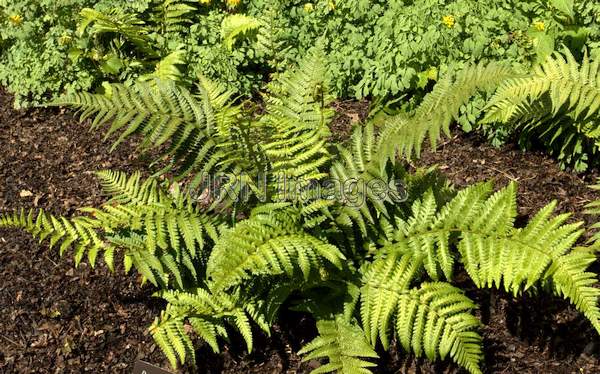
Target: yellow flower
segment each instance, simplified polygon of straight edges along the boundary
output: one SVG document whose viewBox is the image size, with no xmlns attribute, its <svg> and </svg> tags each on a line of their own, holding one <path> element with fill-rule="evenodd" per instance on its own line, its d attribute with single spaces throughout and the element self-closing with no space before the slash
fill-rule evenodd
<svg viewBox="0 0 600 374">
<path fill-rule="evenodd" d="M 455 24 L 455 19 L 453 15 L 447 15 L 442 17 L 442 22 L 445 26 L 449 28 L 453 28 Z"/>
<path fill-rule="evenodd" d="M 227 6 L 231 9 L 235 8 L 239 5 L 241 0 L 226 0 Z"/>
<path fill-rule="evenodd" d="M 304 6 L 304 11 L 308 13 L 312 12 L 314 9 L 314 7 L 312 3 L 306 3 Z"/>
<path fill-rule="evenodd" d="M 531 25 L 538 31 L 544 31 L 545 29 L 545 23 L 542 21 L 536 21 Z"/>
<path fill-rule="evenodd" d="M 336 6 L 335 1 L 333 0 L 329 0 L 328 5 L 330 10 L 335 10 Z"/>
<path fill-rule="evenodd" d="M 9 21 L 14 25 L 20 25 L 23 21 L 23 17 L 19 15 L 13 15 L 9 17 Z"/>
</svg>

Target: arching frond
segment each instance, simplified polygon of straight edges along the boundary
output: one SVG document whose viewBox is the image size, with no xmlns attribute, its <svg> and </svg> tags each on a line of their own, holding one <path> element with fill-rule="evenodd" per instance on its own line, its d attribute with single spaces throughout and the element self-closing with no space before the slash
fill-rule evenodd
<svg viewBox="0 0 600 374">
<path fill-rule="evenodd" d="M 224 154 L 216 148 L 226 141 L 219 138 L 229 129 L 224 127 L 232 124 L 240 110 L 222 101 L 232 94 L 225 91 L 219 86 L 210 83 L 204 78 L 198 87 L 200 96 L 194 96 L 185 88 L 176 86 L 173 82 L 162 81 L 137 83 L 132 88 L 121 85 L 110 85 L 111 89 L 108 95 L 92 94 L 87 93 L 68 95 L 56 101 L 53 105 L 67 105 L 80 111 L 82 120 L 93 117 L 92 130 L 109 123 L 110 127 L 106 133 L 107 137 L 118 131 L 122 132 L 114 144 L 113 148 L 132 135 L 140 132 L 143 137 L 142 148 L 159 147 L 165 143 L 171 143 L 166 153 L 173 158 L 175 165 L 171 165 L 169 170 L 176 168 L 180 178 L 195 172 L 199 179 L 213 172 L 228 172 L 227 165 L 222 165 Z M 202 91 L 208 85 L 211 93 Z"/>
<path fill-rule="evenodd" d="M 161 313 L 161 318 L 156 319 L 150 329 L 151 334 L 161 349 L 165 354 L 173 367 L 177 367 L 177 362 L 185 362 L 187 357 L 191 362 L 195 362 L 195 357 L 190 338 L 186 332 L 185 325 L 189 325 L 196 334 L 210 345 L 215 352 L 219 352 L 218 338 L 222 337 L 227 338 L 226 324 L 234 327 L 240 332 L 246 343 L 248 351 L 252 351 L 253 342 L 250 322 L 252 313 L 248 313 L 243 303 L 237 296 L 233 296 L 223 293 L 211 293 L 201 288 L 188 291 L 161 291 L 155 295 L 161 297 L 169 303 L 165 310 Z"/>
<path fill-rule="evenodd" d="M 448 76 L 438 81 L 431 93 L 427 94 L 423 101 L 411 115 L 400 114 L 392 118 L 385 124 L 376 147 L 393 160 L 397 154 L 408 157 L 415 156 L 419 158 L 424 140 L 428 138 L 434 149 L 443 131 L 449 137 L 449 125 L 458 118 L 460 108 L 470 100 L 477 92 L 496 88 L 499 83 L 515 75 L 511 69 L 495 63 L 485 64 L 480 64 L 466 68 L 453 75 Z"/>
<path fill-rule="evenodd" d="M 502 83 L 488 104 L 487 112 L 483 122 L 497 122 L 509 124 L 524 131 L 523 138 L 538 138 L 557 155 L 563 166 L 573 166 L 577 171 L 585 170 L 598 152 L 598 139 L 600 139 L 600 128 L 597 124 L 600 111 L 600 60 L 591 61 L 586 53 L 581 64 L 577 62 L 569 50 L 565 49 L 562 54 L 557 52 L 542 64 L 534 68 L 530 75 L 509 79 Z"/>
<path fill-rule="evenodd" d="M 156 63 L 154 72 L 138 77 L 142 81 L 147 81 L 156 79 L 166 81 L 171 81 L 178 82 L 182 80 L 183 74 L 180 68 L 181 66 L 185 65 L 185 56 L 186 52 L 182 50 L 177 50 L 169 54 Z"/>
<path fill-rule="evenodd" d="M 257 276 L 286 274 L 291 277 L 295 274 L 302 274 L 305 279 L 316 269 L 322 266 L 326 261 L 340 269 L 344 255 L 334 246 L 305 232 L 300 224 L 300 215 L 293 209 L 272 207 L 268 215 L 263 213 L 259 210 L 254 211 L 250 218 L 239 223 L 217 241 L 208 264 L 207 273 L 214 289 L 220 290 L 239 284 L 244 280 Z M 269 205 L 260 207 L 264 211 Z"/>
<path fill-rule="evenodd" d="M 561 109 L 569 110 L 573 119 L 585 119 L 597 114 L 600 110 L 600 61 L 590 61 L 586 54 L 583 59 L 583 63 L 579 64 L 567 48 L 562 54 L 558 53 L 548 57 L 545 63 L 535 67 L 532 73 L 528 76 L 506 80 L 500 87 L 491 99 L 485 121 L 494 121 L 507 122 L 518 116 L 519 111 L 529 102 L 541 99 L 544 95 L 548 95 L 552 105 L 552 114 L 557 115 Z M 520 117 L 526 115 L 521 112 Z"/>
<path fill-rule="evenodd" d="M 471 373 L 481 373 L 480 364 L 483 358 L 480 335 L 476 332 L 480 323 L 471 313 L 475 305 L 462 291 L 446 283 L 424 283 L 413 289 L 408 289 L 403 282 L 399 284 L 391 282 L 383 283 L 377 281 L 377 271 L 383 268 L 375 266 L 367 273 L 361 299 L 361 312 L 366 335 L 374 345 L 379 332 L 385 345 L 387 345 L 387 333 L 393 327 L 398 339 L 406 351 L 413 352 L 418 357 L 423 355 L 432 360 L 449 357 Z M 395 277 L 403 277 L 399 271 L 394 271 Z M 372 320 L 373 315 L 384 317 Z M 376 323 L 375 329 L 371 328 Z"/>
<path fill-rule="evenodd" d="M 441 273 L 447 279 L 451 279 L 456 255 L 453 249 L 455 245 L 466 271 L 478 287 L 502 287 L 515 295 L 540 283 L 551 282 L 557 292 L 569 300 L 590 319 L 596 328 L 600 319 L 597 301 L 600 291 L 590 287 L 593 277 L 586 270 L 592 258 L 589 252 L 573 250 L 573 246 L 582 233 L 579 223 L 567 224 L 568 215 L 552 216 L 555 203 L 550 204 L 543 209 L 521 230 L 512 226 L 516 216 L 516 189 L 514 183 L 491 195 L 491 184 L 481 184 L 461 191 L 448 203 L 438 210 L 433 193 L 427 193 L 423 199 L 414 203 L 412 210 L 412 217 L 407 220 L 397 219 L 393 229 L 389 229 L 387 241 L 380 250 L 383 260 L 377 260 L 373 266 L 384 260 L 387 271 L 380 270 L 381 283 L 389 283 L 393 276 L 408 276 L 416 271 L 395 273 L 394 268 L 403 264 L 394 262 L 400 256 L 411 255 L 411 266 L 418 264 L 427 276 L 435 280 L 440 279 Z M 380 327 L 373 337 L 385 333 Z M 375 331 L 378 322 L 373 322 L 371 331 Z M 383 317 L 372 320 L 382 321 Z"/>
<path fill-rule="evenodd" d="M 57 217 L 47 214 L 42 211 L 36 212 L 32 209 L 28 211 L 22 209 L 18 212 L 10 214 L 0 214 L 0 227 L 11 228 L 18 228 L 26 231 L 41 241 L 48 240 L 51 248 L 60 243 L 59 251 L 61 255 L 70 247 L 74 245 L 75 251 L 75 262 L 77 266 L 87 251 L 89 263 L 94 266 L 98 254 L 103 251 L 105 255 L 105 259 L 110 267 L 112 264 L 112 254 L 115 249 L 106 244 L 99 235 L 97 231 L 102 228 L 100 222 L 87 217 L 77 217 L 72 219 L 68 219 L 63 217 Z"/>
<path fill-rule="evenodd" d="M 238 39 L 240 37 L 246 33 L 258 29 L 261 25 L 260 21 L 253 17 L 241 14 L 233 14 L 223 19 L 221 27 L 221 35 L 223 39 L 223 42 L 227 49 L 232 50 L 235 43 Z"/>
<path fill-rule="evenodd" d="M 148 35 L 149 30 L 141 20 L 134 14 L 126 14 L 117 8 L 108 14 L 89 8 L 83 8 L 80 13 L 83 19 L 78 28 L 78 32 L 82 34 L 91 27 L 89 33 L 94 34 L 113 33 L 121 35 L 129 41 L 141 51 L 151 57 L 157 57 L 157 51 L 152 47 L 152 43 Z"/>
<path fill-rule="evenodd" d="M 317 321 L 317 328 L 319 332 L 319 336 L 302 348 L 298 353 L 307 355 L 303 358 L 303 361 L 322 358 L 328 358 L 328 363 L 319 367 L 311 372 L 313 374 L 335 372 L 343 374 L 366 374 L 371 373 L 369 368 L 377 365 L 364 359 L 367 358 L 378 358 L 378 356 L 370 344 L 366 341 L 363 331 L 354 321 L 350 322 L 346 321 L 342 318 Z"/>
<path fill-rule="evenodd" d="M 80 209 L 90 215 L 71 218 L 59 217 L 40 211 L 36 214 L 34 210 L 17 212 L 12 214 L 0 214 L 0 227 L 12 227 L 24 229 L 41 241 L 48 240 L 50 247 L 61 244 L 59 249 L 61 256 L 69 248 L 73 247 L 76 266 L 87 252 L 89 262 L 93 266 L 99 253 L 103 252 L 105 260 L 110 269 L 114 268 L 114 252 L 121 249 L 126 272 L 133 266 L 148 280 L 154 284 L 168 284 L 168 274 L 173 277 L 178 287 L 183 288 L 185 272 L 193 278 L 198 277 L 197 270 L 198 262 L 207 256 L 204 250 L 206 240 L 217 241 L 217 222 L 198 211 L 191 201 L 175 194 L 170 195 L 159 189 L 151 179 L 140 184 L 138 175 L 128 179 L 124 174 L 105 172 L 101 174 L 109 178 L 107 186 L 115 192 L 123 192 L 117 197 L 128 203 L 108 202 L 99 209 L 88 208 Z"/>
</svg>

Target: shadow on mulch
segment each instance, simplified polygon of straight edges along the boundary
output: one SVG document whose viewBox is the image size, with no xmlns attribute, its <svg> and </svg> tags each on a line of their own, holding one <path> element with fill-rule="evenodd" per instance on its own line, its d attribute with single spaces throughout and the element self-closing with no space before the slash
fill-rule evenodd
<svg viewBox="0 0 600 374">
<path fill-rule="evenodd" d="M 74 270 L 70 257 L 59 259 L 56 251 L 40 245 L 19 231 L 0 230 L 0 309 L 0 373 L 131 373 L 135 360 L 142 359 L 167 368 L 168 364 L 146 330 L 164 305 L 151 297 L 153 290 L 150 286 L 140 287 L 135 276 L 123 274 L 120 268 L 112 275 L 103 264 L 92 270 L 85 264 Z M 71 115 L 55 109 L 12 110 L 12 97 L 0 91 L 0 210 L 38 207 L 69 215 L 81 206 L 97 206 L 104 200 L 93 174 L 97 169 L 143 170 L 149 159 L 138 157 L 131 141 L 109 154 L 110 142 L 102 142 L 102 134 L 90 132 Z M 514 298 L 501 292 L 476 290 L 465 278 L 461 284 L 481 307 L 486 359 L 485 373 L 600 373 L 600 340 L 588 322 L 562 300 L 547 296 Z M 519 182 L 519 214 L 528 216 L 553 199 L 558 199 L 558 211 L 574 213 L 574 219 L 590 220 L 581 214 L 582 207 L 597 196 L 585 186 L 594 180 L 594 174 L 578 176 L 561 171 L 551 159 L 538 152 L 524 153 L 510 146 L 495 149 L 476 136 L 459 134 L 445 141 L 436 153 L 426 152 L 414 166 L 437 164 L 453 183 L 460 186 L 492 178 L 501 186 L 513 179 Z M 302 363 L 296 352 L 316 335 L 313 321 L 301 313 L 285 313 L 270 337 L 257 333 L 253 354 L 245 353 L 240 338 L 235 335 L 218 356 L 201 344 L 197 352 L 199 373 L 306 373 L 317 366 L 315 362 Z M 398 348 L 380 353 L 378 373 L 457 373 L 456 366 L 407 357 Z M 334 106 L 338 112 L 332 126 L 333 139 L 347 139 L 351 125 L 363 119 L 368 102 L 337 102 Z"/>
</svg>

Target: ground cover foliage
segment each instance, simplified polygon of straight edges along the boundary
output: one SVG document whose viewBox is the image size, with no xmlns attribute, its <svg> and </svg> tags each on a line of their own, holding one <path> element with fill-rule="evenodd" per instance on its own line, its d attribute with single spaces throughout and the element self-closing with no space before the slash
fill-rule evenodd
<svg viewBox="0 0 600 374">
<path fill-rule="evenodd" d="M 0 80 L 17 94 L 17 105 L 41 104 L 73 108 L 94 130 L 114 139 L 113 149 L 134 136 L 140 139 L 140 150 L 159 154 L 155 164 L 165 165 L 152 177 L 107 170 L 97 174 L 110 199 L 99 208 L 82 208 L 80 216 L 66 217 L 39 210 L 0 213 L 0 227 L 21 228 L 65 254 L 71 250 L 75 263 L 104 261 L 111 270 L 119 260 L 126 272 L 135 271 L 168 303 L 149 331 L 172 365 L 200 360 L 190 334 L 198 336 L 216 352 L 232 334 L 240 334 L 251 352 L 254 328 L 268 333 L 280 314 L 292 309 L 312 314 L 320 335 L 300 351 L 308 359 L 324 360 L 314 372 L 367 373 L 377 365 L 378 353 L 395 343 L 405 351 L 431 360 L 448 359 L 474 374 L 485 368 L 476 304 L 457 285 L 456 274 L 463 271 L 477 288 L 501 288 L 515 296 L 550 293 L 568 300 L 600 333 L 597 275 L 588 268 L 596 261 L 597 235 L 586 243 L 580 239 L 587 229 L 564 214 L 555 215 L 553 202 L 523 222 L 517 221 L 516 184 L 495 187 L 491 181 L 456 190 L 434 169 L 410 171 L 407 162 L 420 156 L 424 146 L 434 147 L 457 124 L 469 131 L 479 129 L 493 141 L 518 140 L 524 147 L 543 146 L 565 167 L 581 172 L 597 166 L 600 102 L 599 6 L 593 1 L 492 1 L 484 5 L 475 1 L 321 1 L 317 2 L 144 0 L 85 2 L 0 2 L 3 19 L 0 28 Z M 348 141 L 334 142 L 329 126 L 335 97 L 373 98 L 369 119 L 355 126 Z M 598 202 L 589 204 L 589 213 L 597 213 Z"/>
<path fill-rule="evenodd" d="M 498 61 L 512 68 L 515 74 L 532 74 L 556 51 L 567 50 L 573 57 L 569 64 L 598 60 L 600 6 L 594 1 L 539 0 L 526 2 L 501 0 L 483 3 L 471 0 L 451 1 L 428 0 L 414 1 L 318 1 L 312 2 L 268 0 L 237 1 L 141 0 L 130 1 L 114 0 L 90 1 L 7 1 L 0 3 L 0 81 L 16 95 L 15 105 L 19 107 L 40 104 L 62 94 L 89 90 L 102 92 L 109 83 L 133 84 L 158 77 L 175 81 L 188 88 L 200 74 L 222 84 L 237 95 L 247 97 L 259 95 L 266 83 L 292 67 L 319 41 L 324 49 L 331 78 L 330 94 L 339 98 L 372 98 L 388 109 L 406 111 L 417 105 L 439 80 L 474 63 Z M 537 114 L 491 121 L 481 121 L 493 92 L 479 92 L 460 107 L 456 120 L 465 131 L 482 130 L 495 145 L 518 140 L 523 148 L 542 146 L 558 157 L 564 167 L 582 171 L 588 168 L 596 151 L 596 137 L 590 116 L 576 118 L 538 102 L 538 112 L 548 108 L 554 115 Z M 588 96 L 597 93 L 597 78 L 590 71 Z M 530 96 L 528 106 L 537 98 Z M 543 126 L 532 125 L 541 121 Z"/>
<path fill-rule="evenodd" d="M 516 225 L 516 189 L 514 183 L 495 191 L 490 182 L 455 191 L 433 169 L 409 174 L 401 158 L 418 154 L 425 138 L 435 143 L 454 118 L 448 111 L 427 111 L 432 101 L 452 110 L 469 98 L 469 91 L 457 96 L 435 88 L 411 117 L 400 113 L 376 128 L 372 121 L 356 127 L 348 143 L 327 146 L 331 116 L 327 60 L 321 47 L 308 53 L 298 69 L 287 71 L 270 84 L 262 114 L 247 111 L 231 99 L 233 92 L 205 78 L 191 91 L 160 79 L 128 86 L 111 85 L 105 94 L 73 94 L 60 99 L 56 104 L 76 107 L 84 118 L 93 117 L 92 128 L 121 134 L 115 145 L 130 135 L 141 134 L 143 148 L 160 148 L 166 141 L 171 146 L 163 151 L 173 162 L 162 171 L 173 178 L 149 177 L 106 171 L 98 175 L 111 199 L 99 209 L 84 208 L 81 216 L 68 218 L 33 210 L 2 214 L 1 226 L 22 228 L 65 253 L 72 248 L 76 265 L 85 259 L 93 266 L 100 257 L 113 269 L 115 261 L 123 261 L 125 271 L 134 270 L 160 290 L 155 294 L 169 302 L 149 330 L 173 366 L 185 361 L 196 362 L 195 349 L 187 332 L 191 330 L 218 352 L 220 341 L 236 331 L 242 335 L 249 351 L 253 349 L 252 325 L 268 332 L 285 307 L 312 313 L 321 335 L 302 349 L 307 359 L 324 358 L 326 363 L 315 372 L 367 372 L 376 365 L 377 347 L 387 349 L 395 338 L 405 351 L 434 360 L 448 358 L 472 373 L 482 372 L 483 358 L 479 322 L 472 312 L 478 306 L 452 283 L 459 263 L 478 288 L 501 288 L 515 295 L 551 292 L 568 300 L 599 329 L 598 289 L 592 287 L 598 276 L 587 268 L 595 259 L 595 241 L 582 246 L 576 243 L 584 231 L 579 223 L 567 223 L 568 215 L 553 215 L 554 203 L 542 209 L 524 225 Z M 472 90 L 494 84 L 508 69 L 492 66 L 469 68 Z M 201 199 L 194 192 L 203 191 L 202 175 L 242 176 L 226 180 L 217 193 Z M 323 182 L 329 179 L 363 181 L 338 190 Z M 283 174 L 292 183 L 282 190 L 277 181 Z M 264 185 L 260 186 L 250 175 L 261 175 Z M 383 195 L 373 183 L 388 187 Z M 460 77 L 451 83 L 463 84 Z"/>
</svg>

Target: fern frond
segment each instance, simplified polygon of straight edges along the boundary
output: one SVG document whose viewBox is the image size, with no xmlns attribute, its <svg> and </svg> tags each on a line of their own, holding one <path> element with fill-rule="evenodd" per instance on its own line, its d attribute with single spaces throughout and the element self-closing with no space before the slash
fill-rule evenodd
<svg viewBox="0 0 600 374">
<path fill-rule="evenodd" d="M 396 263 L 398 257 L 404 261 L 409 254 L 413 264 L 418 264 L 425 274 L 435 280 L 440 279 L 440 273 L 447 279 L 451 279 L 455 258 L 454 249 L 455 245 L 465 269 L 478 287 L 502 287 L 516 295 L 540 283 L 552 283 L 555 291 L 568 299 L 588 317 L 594 326 L 598 326 L 597 291 L 590 287 L 593 275 L 585 271 L 592 260 L 589 254 L 584 256 L 572 248 L 582 233 L 581 223 L 566 224 L 569 215 L 552 216 L 555 203 L 550 204 L 533 217 L 526 227 L 518 229 L 513 226 L 516 215 L 516 188 L 514 183 L 492 195 L 491 184 L 480 184 L 461 191 L 449 202 L 438 211 L 433 193 L 429 193 L 413 204 L 412 216 L 407 220 L 397 218 L 392 228 L 387 228 L 387 239 L 378 254 L 383 258 L 374 262 L 373 267 L 380 266 L 378 282 L 382 284 L 390 283 L 394 277 L 407 276 L 417 271 L 394 273 L 394 268 L 404 262 Z M 372 333 L 371 338 L 382 336 L 386 345 L 386 333 L 380 322 L 389 317 L 389 309 L 376 309 L 383 313 L 381 317 L 373 316 L 365 330 Z M 363 320 L 367 318 L 363 311 Z"/>
<path fill-rule="evenodd" d="M 361 290 L 360 308 L 362 324 L 368 340 L 374 345 L 379 337 L 385 349 L 388 349 L 390 341 L 390 324 L 393 318 L 399 294 L 409 289 L 410 285 L 421 275 L 422 258 L 417 255 L 408 254 L 401 256 L 393 254 L 387 258 L 375 260 L 366 272 Z"/>
<path fill-rule="evenodd" d="M 226 324 L 236 328 L 244 338 L 249 352 L 252 352 L 253 340 L 249 315 L 246 311 L 242 301 L 238 296 L 221 293 L 212 293 L 200 288 L 187 291 L 176 291 L 166 290 L 158 292 L 155 296 L 159 297 L 167 301 L 168 305 L 161 314 L 161 318 L 156 320 L 150 328 L 151 333 L 158 345 L 165 354 L 173 367 L 177 367 L 177 362 L 184 362 L 188 356 L 194 363 L 194 354 L 190 339 L 185 328 L 185 324 L 189 323 L 196 334 L 208 343 L 215 352 L 219 352 L 218 338 L 222 337 L 227 338 Z"/>
<path fill-rule="evenodd" d="M 558 156 L 562 166 L 572 166 L 578 171 L 584 171 L 594 159 L 599 151 L 600 127 L 596 124 L 600 113 L 600 61 L 591 61 L 586 53 L 581 64 L 577 62 L 569 50 L 565 49 L 562 54 L 557 52 L 547 58 L 544 63 L 534 68 L 532 73 L 526 76 L 507 80 L 500 86 L 488 105 L 484 123 L 498 122 L 508 124 L 524 131 L 522 138 L 537 137 Z"/>
<path fill-rule="evenodd" d="M 298 353 L 307 355 L 303 359 L 303 361 L 322 358 L 327 358 L 329 362 L 311 372 L 313 374 L 335 372 L 346 374 L 371 374 L 370 367 L 374 367 L 377 365 L 364 359 L 367 358 L 378 358 L 378 356 L 372 347 L 366 340 L 362 329 L 354 322 L 350 322 L 346 321 L 342 318 L 336 318 L 331 320 L 323 320 L 317 321 L 317 328 L 319 332 L 319 336 L 302 348 Z"/>
<path fill-rule="evenodd" d="M 113 196 L 109 202 L 120 204 L 150 205 L 155 203 L 159 204 L 164 202 L 164 196 L 161 196 L 161 189 L 158 188 L 158 181 L 154 178 L 149 178 L 141 182 L 141 172 L 135 172 L 130 176 L 124 172 L 108 170 L 104 170 L 96 173 L 104 191 Z"/>
<path fill-rule="evenodd" d="M 139 77 L 140 81 L 157 80 L 179 82 L 183 79 L 183 74 L 179 67 L 186 64 L 185 58 L 186 52 L 182 50 L 177 50 L 164 57 L 158 62 L 156 64 L 154 72 Z"/>
<path fill-rule="evenodd" d="M 77 266 L 87 250 L 90 265 L 94 266 L 98 253 L 110 248 L 99 236 L 96 231 L 102 228 L 99 222 L 88 217 L 77 217 L 72 219 L 68 219 L 64 217 L 58 217 L 45 213 L 41 210 L 36 214 L 34 209 L 27 211 L 22 208 L 19 212 L 15 212 L 11 214 L 0 214 L 0 227 L 13 228 L 18 228 L 26 231 L 34 237 L 39 238 L 40 242 L 47 239 L 51 248 L 60 243 L 59 251 L 61 255 L 70 247 L 74 247 L 75 251 L 75 262 Z"/>
<path fill-rule="evenodd" d="M 68 95 L 55 101 L 51 104 L 69 106 L 79 111 L 83 120 L 93 117 L 92 130 L 108 123 L 112 124 L 106 135 L 107 137 L 128 125 L 128 127 L 114 144 L 113 148 L 135 132 L 145 134 L 144 145 L 160 146 L 182 129 L 205 131 L 208 125 L 199 105 L 189 92 L 183 88 L 178 88 L 171 82 L 156 81 L 156 85 L 148 83 L 139 83 L 131 87 L 116 84 L 111 85 L 110 95 L 81 93 Z"/>
<path fill-rule="evenodd" d="M 364 127 L 360 126 L 356 127 L 351 138 L 351 144 L 347 147 L 338 147 L 338 157 L 333 163 L 330 170 L 331 180 L 338 184 L 333 186 L 333 193 L 337 200 L 342 206 L 337 213 L 337 221 L 341 224 L 350 221 L 354 221 L 366 236 L 367 227 L 374 223 L 380 215 L 389 216 L 388 208 L 391 208 L 403 198 L 399 194 L 394 195 L 394 183 L 398 176 L 387 168 L 387 159 L 376 154 L 374 128 L 372 123 L 368 123 Z"/>
<path fill-rule="evenodd" d="M 475 231 L 495 237 L 496 230 L 500 232 L 505 231 L 512 223 L 514 206 L 507 198 L 501 199 L 499 194 L 489 199 L 487 207 L 485 203 L 491 191 L 491 184 L 481 184 L 461 191 L 445 206 L 438 211 L 435 195 L 430 191 L 426 193 L 422 199 L 415 202 L 412 207 L 412 216 L 406 220 L 397 218 L 394 224 L 395 228 L 382 249 L 383 253 L 396 253 L 400 254 L 409 253 L 417 254 L 423 258 L 423 264 L 429 277 L 437 281 L 442 274 L 447 279 L 451 279 L 454 265 L 454 257 L 451 251 L 451 244 L 457 233 Z M 515 188 L 512 184 L 508 189 L 504 190 L 506 196 L 513 196 Z"/>
<path fill-rule="evenodd" d="M 11 227 L 24 229 L 41 241 L 48 240 L 51 248 L 60 243 L 59 251 L 62 256 L 68 248 L 73 248 L 75 262 L 77 266 L 87 251 L 89 261 L 93 266 L 100 251 L 104 251 L 104 256 L 108 266 L 112 269 L 115 249 L 122 249 L 126 272 L 133 266 L 148 280 L 154 284 L 168 284 L 167 275 L 172 275 L 180 288 L 184 287 L 184 269 L 193 278 L 197 277 L 197 266 L 206 256 L 204 249 L 208 238 L 215 242 L 218 236 L 217 224 L 215 220 L 199 212 L 188 195 L 178 194 L 176 190 L 171 195 L 159 188 L 156 181 L 152 178 L 140 183 L 139 173 L 129 177 L 122 173 L 106 171 L 98 173 L 104 178 L 103 183 L 108 190 L 116 194 L 117 200 L 110 201 L 99 208 L 82 208 L 81 211 L 90 215 L 71 218 L 53 216 L 42 211 L 36 214 L 34 210 L 17 212 L 10 214 L 0 214 L 0 227 Z"/>
<path fill-rule="evenodd" d="M 228 50 L 232 50 L 235 43 L 241 36 L 251 31 L 257 30 L 261 25 L 260 21 L 253 17 L 241 14 L 233 14 L 223 19 L 221 27 L 221 35 L 225 46 Z"/>
<path fill-rule="evenodd" d="M 489 122 L 493 121 L 508 122 L 515 118 L 524 117 L 522 113 L 518 115 L 520 108 L 530 102 L 540 99 L 547 94 L 552 104 L 552 114 L 556 116 L 561 109 L 571 112 L 573 119 L 585 119 L 597 114 L 600 110 L 600 61 L 590 61 L 586 53 L 581 64 L 577 62 L 569 50 L 565 49 L 562 55 L 556 52 L 553 56 L 549 56 L 543 64 L 535 67 L 531 75 L 507 80 L 499 88 L 490 101 L 485 121 Z"/>
<path fill-rule="evenodd" d="M 90 8 L 83 8 L 80 13 L 83 19 L 78 28 L 78 33 L 82 35 L 91 24 L 90 34 L 95 35 L 106 33 L 114 33 L 122 36 L 147 55 L 153 57 L 157 56 L 156 50 L 152 47 L 152 43 L 148 35 L 150 30 L 145 26 L 145 23 L 134 14 L 125 14 L 120 10 L 116 9 L 108 14 L 106 14 Z"/>
<path fill-rule="evenodd" d="M 546 268 L 570 250 L 572 246 L 583 232 L 579 230 L 580 224 L 564 224 L 569 215 L 563 215 L 550 218 L 555 204 L 550 204 L 540 211 L 524 229 L 511 229 L 506 237 L 488 238 L 476 232 L 466 232 L 458 246 L 465 268 L 478 287 L 495 285 L 499 287 L 502 281 L 506 290 L 516 294 L 521 291 L 521 287 L 526 290 L 540 280 Z"/>
<path fill-rule="evenodd" d="M 384 126 L 378 141 L 377 148 L 391 160 L 398 154 L 409 158 L 413 156 L 420 157 L 422 144 L 427 137 L 433 149 L 434 149 L 442 133 L 449 137 L 449 127 L 453 120 L 457 120 L 461 106 L 467 103 L 469 99 L 479 91 L 491 90 L 506 79 L 515 76 L 511 69 L 495 63 L 485 64 L 480 64 L 466 68 L 455 74 L 446 77 L 438 81 L 432 92 L 426 95 L 423 101 L 412 115 L 400 114 L 390 119 Z"/>
<path fill-rule="evenodd" d="M 332 117 L 333 111 L 329 106 L 332 99 L 327 90 L 328 80 L 327 68 L 323 51 L 318 48 L 308 53 L 296 70 L 282 75 L 270 85 L 270 94 L 267 98 L 267 114 L 261 118 L 261 125 L 266 127 L 271 133 L 263 148 L 270 162 L 273 175 L 280 177 L 289 178 L 289 184 L 304 186 L 311 180 L 321 179 L 327 175 L 320 169 L 330 160 L 330 155 L 326 148 L 327 140 L 330 134 L 328 124 Z"/>
<path fill-rule="evenodd" d="M 190 362 L 195 362 L 195 352 L 191 339 L 185 332 L 183 318 L 171 319 L 166 319 L 163 315 L 162 319 L 156 318 L 153 324 L 150 328 L 150 333 L 157 345 L 165 355 L 169 361 L 172 367 L 177 368 L 180 361 L 183 362 L 189 357 Z"/>
<path fill-rule="evenodd" d="M 580 248 L 557 258 L 546 273 L 552 277 L 548 279 L 555 293 L 569 300 L 592 324 L 595 329 L 600 333 L 600 309 L 598 305 L 598 301 L 600 297 L 600 289 L 592 286 L 598 282 L 598 277 L 596 273 L 585 271 L 589 266 L 596 261 L 595 249 L 585 248 Z"/>
<path fill-rule="evenodd" d="M 260 210 L 254 211 L 250 218 L 239 223 L 232 229 L 221 237 L 216 243 L 207 266 L 207 275 L 212 282 L 213 288 L 218 290 L 225 289 L 240 283 L 244 280 L 260 275 L 275 275 L 284 274 L 291 277 L 300 272 L 306 280 L 314 269 L 319 268 L 326 262 L 340 268 L 345 257 L 336 247 L 303 231 L 299 218 L 300 214 L 292 209 L 285 209 L 273 210 L 267 215 L 262 214 Z M 260 208 L 265 210 L 266 205 Z"/>
<path fill-rule="evenodd" d="M 80 111 L 82 120 L 93 117 L 92 130 L 110 122 L 112 124 L 106 133 L 107 137 L 118 131 L 123 131 L 113 145 L 113 149 L 123 141 L 134 134 L 139 133 L 143 135 L 142 149 L 158 147 L 169 141 L 170 145 L 166 153 L 173 157 L 173 164 L 169 168 L 175 168 L 180 178 L 195 172 L 199 179 L 214 172 L 227 172 L 226 167 L 219 164 L 223 161 L 223 154 L 217 151 L 217 145 L 223 143 L 217 130 L 224 130 L 225 126 L 230 125 L 239 110 L 217 101 L 213 107 L 213 102 L 200 100 L 183 87 L 177 87 L 173 82 L 157 81 L 155 82 L 140 82 L 131 87 L 120 85 L 111 85 L 110 95 L 104 95 L 83 93 L 68 95 L 55 101 L 52 105 L 67 105 Z M 229 97 L 229 93 L 222 92 L 216 98 Z M 201 99 L 211 99 L 210 95 L 206 94 Z M 219 86 L 212 86 L 213 91 Z"/>
<path fill-rule="evenodd" d="M 417 357 L 424 355 L 431 360 L 448 357 L 472 373 L 480 373 L 480 363 L 483 358 L 480 335 L 476 331 L 481 323 L 470 313 L 476 306 L 462 291 L 446 283 L 423 283 L 418 288 L 408 289 L 404 284 L 373 282 L 373 277 L 377 277 L 376 271 L 382 267 L 374 265 L 374 269 L 369 270 L 361 295 L 361 311 L 365 333 L 374 345 L 379 332 L 386 332 L 382 337 L 387 346 L 387 333 L 393 325 L 399 341 L 406 351 L 414 352 Z M 400 271 L 395 271 L 396 276 L 401 277 Z M 377 323 L 376 331 L 370 326 Z M 373 316 L 378 316 L 374 322 Z M 376 332 L 369 334 L 369 330 Z"/>
<path fill-rule="evenodd" d="M 153 8 L 152 18 L 160 25 L 162 32 L 176 32 L 181 31 L 190 24 L 194 23 L 193 22 L 190 15 L 197 9 L 190 4 L 197 2 L 193 0 L 159 0 Z"/>
</svg>

